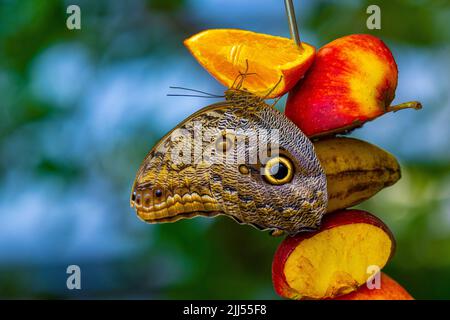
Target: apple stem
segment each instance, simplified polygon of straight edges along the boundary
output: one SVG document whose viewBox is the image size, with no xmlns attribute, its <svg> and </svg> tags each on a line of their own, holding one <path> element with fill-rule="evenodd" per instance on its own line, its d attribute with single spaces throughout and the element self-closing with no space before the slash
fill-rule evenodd
<svg viewBox="0 0 450 320">
<path fill-rule="evenodd" d="M 411 102 L 407 102 L 396 105 L 391 106 L 387 107 L 387 112 L 395 112 L 403 109 L 412 108 L 418 110 L 422 108 L 422 104 L 420 102 L 416 101 L 409 101 Z"/>
<path fill-rule="evenodd" d="M 304 50 L 301 42 L 296 19 L 294 6 L 292 0 L 285 0 L 286 13 L 287 15 L 290 31 L 291 37 L 295 42 L 302 52 Z"/>
</svg>

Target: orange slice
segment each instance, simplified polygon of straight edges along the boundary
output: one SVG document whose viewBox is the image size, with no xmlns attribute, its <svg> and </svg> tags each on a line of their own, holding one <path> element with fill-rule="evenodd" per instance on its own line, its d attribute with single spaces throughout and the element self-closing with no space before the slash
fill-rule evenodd
<svg viewBox="0 0 450 320">
<path fill-rule="evenodd" d="M 211 75 L 228 88 L 232 87 L 240 73 L 248 73 L 240 89 L 245 89 L 257 95 L 269 98 L 279 97 L 291 89 L 305 73 L 312 63 L 315 55 L 315 48 L 303 42 L 300 49 L 292 39 L 235 29 L 212 29 L 198 33 L 183 42 L 197 60 Z"/>
</svg>

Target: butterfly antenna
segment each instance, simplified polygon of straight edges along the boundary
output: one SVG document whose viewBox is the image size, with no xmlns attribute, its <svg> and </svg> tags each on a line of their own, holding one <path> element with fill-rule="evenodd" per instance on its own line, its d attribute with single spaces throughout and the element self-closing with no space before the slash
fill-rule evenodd
<svg viewBox="0 0 450 320">
<path fill-rule="evenodd" d="M 210 96 L 198 95 L 181 94 L 168 94 L 165 96 L 174 97 L 190 97 L 207 98 L 219 98 L 217 97 Z"/>
<path fill-rule="evenodd" d="M 203 91 L 190 88 L 181 87 L 177 86 L 171 86 L 168 88 L 173 89 L 184 90 L 194 92 L 203 94 L 203 97 L 202 95 L 198 95 L 180 94 L 167 94 L 167 96 L 178 96 L 195 97 L 214 98 L 222 98 L 225 96 L 221 95 L 217 95 L 206 92 Z"/>
<path fill-rule="evenodd" d="M 274 101 L 271 105 L 271 107 L 275 107 L 276 105 L 282 97 L 280 96 L 279 98 L 278 96 L 275 100 L 274 98 Z"/>
<path fill-rule="evenodd" d="M 281 82 L 283 78 L 283 76 L 280 76 L 280 79 L 278 81 L 270 90 L 264 97 L 263 99 L 265 100 L 276 88 Z"/>
</svg>

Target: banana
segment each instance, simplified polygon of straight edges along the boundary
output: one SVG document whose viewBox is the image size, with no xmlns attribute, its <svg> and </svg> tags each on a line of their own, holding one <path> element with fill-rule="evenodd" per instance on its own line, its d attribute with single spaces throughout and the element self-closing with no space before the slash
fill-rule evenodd
<svg viewBox="0 0 450 320">
<path fill-rule="evenodd" d="M 364 141 L 352 138 L 342 137 L 334 137 L 314 142 L 315 151 L 320 162 L 326 174 L 327 179 L 328 201 L 327 212 L 331 212 L 336 210 L 350 207 L 360 203 L 373 196 L 382 189 L 392 185 L 400 179 L 401 173 L 399 164 L 394 156 L 382 149 L 376 146 Z"/>
</svg>

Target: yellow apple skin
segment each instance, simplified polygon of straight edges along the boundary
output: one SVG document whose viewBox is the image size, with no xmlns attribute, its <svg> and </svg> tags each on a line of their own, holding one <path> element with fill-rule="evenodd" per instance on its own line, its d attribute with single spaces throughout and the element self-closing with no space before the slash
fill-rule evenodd
<svg viewBox="0 0 450 320">
<path fill-rule="evenodd" d="M 354 127 L 360 126 L 365 122 L 373 119 L 389 111 L 389 107 L 394 98 L 397 85 L 398 74 L 397 65 L 391 52 L 382 40 L 371 35 L 363 34 L 355 34 L 336 39 L 323 47 L 318 51 L 315 60 L 306 75 L 289 94 L 285 113 L 307 136 L 313 136 L 330 132 L 334 133 Z"/>
</svg>

